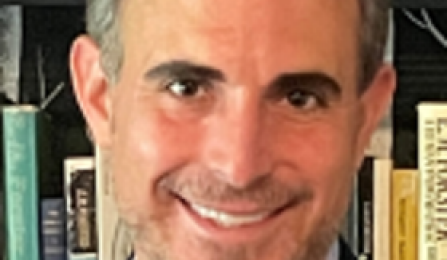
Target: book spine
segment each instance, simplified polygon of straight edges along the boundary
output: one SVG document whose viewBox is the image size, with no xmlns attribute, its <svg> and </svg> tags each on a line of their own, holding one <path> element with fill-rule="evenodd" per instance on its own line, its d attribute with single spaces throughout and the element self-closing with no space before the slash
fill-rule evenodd
<svg viewBox="0 0 447 260">
<path fill-rule="evenodd" d="M 113 210 L 110 212 L 107 208 L 107 199 L 111 196 L 111 192 L 108 188 L 108 177 L 107 172 L 103 170 L 103 158 L 99 148 L 95 146 L 95 163 L 96 185 L 96 189 L 98 228 L 98 256 L 99 260 L 114 259 L 111 254 L 112 250 L 111 246 L 112 244 L 111 239 L 113 235 L 115 227 L 115 223 L 117 222 L 116 217 Z M 108 225 L 111 221 L 112 224 L 108 226 Z"/>
<path fill-rule="evenodd" d="M 391 243 L 391 208 L 390 204 L 391 198 L 391 176 L 393 165 L 392 159 L 378 158 L 374 160 L 373 191 L 373 227 L 374 225 L 373 234 L 373 251 L 374 259 L 387 260 L 391 260 L 391 251 L 390 247 Z"/>
<path fill-rule="evenodd" d="M 447 106 L 444 104 L 419 104 L 418 109 L 419 117 L 418 121 L 419 127 L 419 139 L 418 143 L 420 176 L 420 184 L 419 189 L 420 193 L 419 208 L 419 260 L 447 260 Z"/>
<path fill-rule="evenodd" d="M 358 236 L 359 240 L 358 245 L 359 258 L 366 260 L 373 260 L 373 232 L 374 228 L 373 223 L 373 177 L 374 157 L 366 157 L 364 160 L 361 168 L 358 175 L 358 201 L 357 199 L 359 212 L 358 215 Z"/>
<path fill-rule="evenodd" d="M 8 240 L 7 247 L 7 260 L 39 260 L 39 235 L 38 182 L 37 147 L 38 143 L 37 138 L 37 110 L 31 107 L 21 109 L 21 107 L 9 107 L 3 109 L 3 116 L 5 164 L 6 217 L 7 235 Z"/>
<path fill-rule="evenodd" d="M 66 260 L 66 243 L 65 236 L 66 238 L 65 225 L 65 203 L 63 198 L 55 198 L 53 199 L 43 199 L 41 203 L 41 233 L 43 260 Z"/>
<path fill-rule="evenodd" d="M 417 204 L 418 192 L 417 188 L 418 182 L 418 173 L 416 169 L 401 169 L 399 170 L 394 170 L 392 174 L 392 198 L 391 202 L 392 218 L 392 260 L 417 260 Z"/>
<path fill-rule="evenodd" d="M 6 233 L 6 225 L 5 206 L 6 202 L 5 193 L 5 176 L 4 155 L 3 150 L 4 152 L 3 137 L 3 119 L 2 106 L 0 103 L 0 255 L 1 259 L 6 259 L 6 244 L 7 240 Z M 0 96 L 0 101 L 3 101 L 1 95 Z"/>
<path fill-rule="evenodd" d="M 357 182 L 358 178 L 355 178 L 352 188 L 350 204 L 344 220 L 341 227 L 341 233 L 343 238 L 352 250 L 355 255 L 358 255 L 359 252 L 357 250 L 359 249 L 358 242 L 359 238 L 358 237 L 359 230 L 358 223 L 359 218 L 358 217 L 359 212 L 358 207 L 359 206 L 358 199 L 358 186 Z"/>
<path fill-rule="evenodd" d="M 75 259 L 80 260 L 93 259 L 97 259 L 97 242 L 96 214 L 95 175 L 94 166 L 92 157 L 87 157 L 83 158 L 69 158 L 65 160 L 65 179 L 67 223 L 67 239 L 68 259 Z"/>
</svg>

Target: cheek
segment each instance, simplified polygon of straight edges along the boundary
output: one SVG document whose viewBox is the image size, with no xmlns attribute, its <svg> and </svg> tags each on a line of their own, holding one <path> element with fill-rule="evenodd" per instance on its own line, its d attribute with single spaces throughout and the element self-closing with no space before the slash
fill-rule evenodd
<svg viewBox="0 0 447 260">
<path fill-rule="evenodd" d="M 195 154 L 193 145 L 196 140 L 196 133 L 200 132 L 195 124 L 174 120 L 152 107 L 134 109 L 129 107 L 128 112 L 116 118 L 116 128 L 113 136 L 112 165 L 115 191 L 119 207 L 124 215 L 133 215 L 141 217 L 147 217 L 155 212 L 162 214 L 163 209 L 154 207 L 168 207 L 167 203 L 159 203 L 154 200 L 169 200 L 167 194 L 158 194 L 157 185 L 161 178 L 185 164 Z"/>
<path fill-rule="evenodd" d="M 351 128 L 344 128 L 341 126 L 337 129 L 333 129 L 328 133 L 322 133 L 318 140 L 325 140 L 326 144 L 318 150 L 314 156 L 319 158 L 320 166 L 315 166 L 314 179 L 315 187 L 318 191 L 317 199 L 318 197 L 317 207 L 320 212 L 326 212 L 334 216 L 334 219 L 340 219 L 345 211 L 350 194 L 352 182 L 356 167 L 355 155 L 356 143 L 356 133 L 353 133 Z M 309 165 L 308 172 L 312 172 L 311 165 Z"/>
<path fill-rule="evenodd" d="M 315 197 L 314 210 L 320 214 L 341 212 L 345 206 L 349 193 L 356 166 L 355 159 L 356 140 L 357 132 L 349 120 L 337 118 L 340 120 L 334 120 L 316 123 L 298 127 L 288 134 L 278 134 L 275 143 L 275 148 L 278 158 L 282 158 L 283 164 L 292 165 L 291 170 L 283 173 L 282 177 L 289 183 L 305 182 L 313 189 Z"/>
<path fill-rule="evenodd" d="M 323 124 L 318 124 L 298 127 L 291 134 L 281 134 L 277 137 L 274 145 L 275 149 L 281 158 L 294 166 L 295 170 L 303 174 L 307 181 L 317 184 L 323 184 L 329 181 L 337 179 L 347 175 L 344 170 L 356 164 L 353 161 L 356 147 L 355 138 L 355 133 L 350 131 L 348 127 L 340 127 L 337 125 Z"/>
</svg>

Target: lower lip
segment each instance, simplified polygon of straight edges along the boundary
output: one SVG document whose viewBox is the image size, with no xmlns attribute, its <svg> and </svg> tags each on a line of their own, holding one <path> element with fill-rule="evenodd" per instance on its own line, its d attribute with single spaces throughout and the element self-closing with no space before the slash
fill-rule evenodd
<svg viewBox="0 0 447 260">
<path fill-rule="evenodd" d="M 239 226 L 229 227 L 224 227 L 217 224 L 211 220 L 201 216 L 191 208 L 189 204 L 177 198 L 180 210 L 187 227 L 191 227 L 201 236 L 211 240 L 223 243 L 238 244 L 256 239 L 260 237 L 264 234 L 269 234 L 275 230 L 275 224 L 279 218 L 282 212 L 276 213 L 260 221 Z"/>
</svg>

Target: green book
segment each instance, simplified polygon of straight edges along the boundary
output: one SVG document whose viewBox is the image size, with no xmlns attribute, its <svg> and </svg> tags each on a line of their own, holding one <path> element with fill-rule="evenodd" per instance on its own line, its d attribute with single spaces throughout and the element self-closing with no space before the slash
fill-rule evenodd
<svg viewBox="0 0 447 260">
<path fill-rule="evenodd" d="M 0 113 L 0 255 L 1 259 L 6 259 L 5 251 L 6 237 L 5 211 L 5 207 L 4 186 L 4 166 L 3 159 L 4 161 L 3 146 L 3 126 L 2 113 Z M 0 103 L 0 108 L 1 110 L 2 106 Z"/>
<path fill-rule="evenodd" d="M 41 176 L 48 166 L 48 153 L 49 149 L 48 144 L 49 140 L 45 140 L 46 125 L 44 116 L 37 107 L 29 106 L 20 106 L 15 106 L 4 107 L 2 112 L 3 118 L 3 129 L 4 163 L 5 171 L 6 219 L 7 239 L 6 252 L 8 260 L 40 260 L 39 203 L 39 184 L 42 180 Z"/>
<path fill-rule="evenodd" d="M 5 94 L 0 92 L 0 256 L 2 260 L 6 260 L 5 249 L 6 239 L 6 235 L 5 210 L 4 184 L 4 165 L 3 160 L 4 162 L 3 145 L 3 132 L 2 115 L 1 111 L 2 107 L 8 105 L 13 105 L 12 101 L 8 99 L 8 98 Z"/>
</svg>

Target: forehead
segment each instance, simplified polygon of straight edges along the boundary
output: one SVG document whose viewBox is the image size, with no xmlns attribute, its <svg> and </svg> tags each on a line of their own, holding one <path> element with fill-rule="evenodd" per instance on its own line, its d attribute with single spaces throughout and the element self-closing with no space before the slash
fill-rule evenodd
<svg viewBox="0 0 447 260">
<path fill-rule="evenodd" d="M 160 14 L 161 16 L 170 14 L 181 15 L 191 15 L 199 17 L 213 18 L 206 23 L 218 22 L 220 24 L 224 21 L 226 22 L 237 21 L 237 18 L 246 17 L 256 17 L 261 14 L 261 18 L 284 14 L 295 14 L 294 17 L 299 16 L 305 16 L 306 13 L 324 12 L 329 11 L 328 14 L 338 14 L 342 16 L 350 15 L 360 10 L 359 3 L 360 0 L 346 0 L 342 1 L 336 0 L 278 0 L 274 1 L 268 0 L 173 0 L 169 1 L 163 0 L 127 0 L 122 3 L 121 7 L 126 8 L 131 8 L 133 14 L 136 10 L 134 8 L 147 11 L 146 8 L 152 9 L 153 15 Z M 293 17 L 288 17 L 282 16 L 283 20 Z"/>
<path fill-rule="evenodd" d="M 327 68 L 331 74 L 343 73 L 341 62 L 356 60 L 357 38 L 359 11 L 358 1 L 354 0 L 207 0 L 126 0 L 122 10 L 122 38 L 129 56 L 140 56 L 142 62 L 159 62 L 173 58 L 191 60 L 198 63 L 228 69 L 230 74 L 236 75 L 243 73 L 242 67 L 256 68 L 257 76 L 277 71 L 306 69 L 313 70 L 322 62 L 322 56 L 334 61 L 332 68 Z"/>
</svg>

